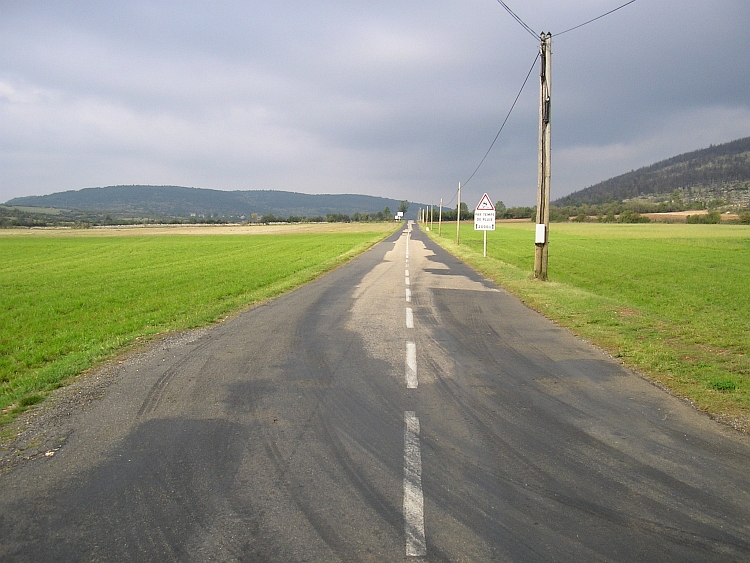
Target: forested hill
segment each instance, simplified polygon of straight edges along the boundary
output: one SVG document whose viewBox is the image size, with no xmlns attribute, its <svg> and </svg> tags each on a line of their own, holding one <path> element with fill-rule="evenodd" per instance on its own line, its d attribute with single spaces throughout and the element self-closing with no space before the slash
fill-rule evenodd
<svg viewBox="0 0 750 563">
<path fill-rule="evenodd" d="M 132 185 L 89 188 L 46 195 L 15 198 L 6 202 L 6 206 L 65 209 L 106 213 L 118 216 L 151 217 L 249 217 L 253 214 L 283 217 L 295 216 L 304 217 L 325 216 L 329 214 L 380 213 L 387 207 L 394 214 L 398 210 L 400 202 L 394 199 L 354 194 L 317 195 L 280 191 L 227 191 L 171 186 L 156 186 Z M 420 204 L 410 204 L 407 215 L 415 215 Z"/>
<path fill-rule="evenodd" d="M 672 194 L 676 189 L 682 192 L 705 193 L 709 197 L 714 197 L 718 194 L 724 195 L 728 192 L 746 192 L 750 186 L 750 136 L 735 141 L 683 154 L 610 179 L 556 200 L 554 204 L 561 206 L 572 206 L 586 204 L 598 204 L 622 201 L 651 195 Z"/>
</svg>

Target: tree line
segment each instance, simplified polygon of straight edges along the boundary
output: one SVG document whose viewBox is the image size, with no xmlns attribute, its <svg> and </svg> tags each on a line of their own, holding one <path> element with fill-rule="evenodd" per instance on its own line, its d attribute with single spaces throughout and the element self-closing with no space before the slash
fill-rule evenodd
<svg viewBox="0 0 750 563">
<path fill-rule="evenodd" d="M 270 213 L 261 215 L 253 212 L 250 216 L 220 216 L 214 214 L 186 217 L 157 216 L 142 218 L 124 218 L 112 213 L 100 213 L 72 210 L 58 210 L 54 213 L 35 212 L 31 210 L 5 206 L 0 206 L 0 228 L 25 227 L 60 227 L 87 228 L 102 226 L 126 225 L 181 224 L 187 225 L 194 224 L 265 223 L 318 223 L 381 222 L 394 220 L 394 216 L 388 206 L 377 212 L 356 212 L 350 215 L 343 213 L 330 213 L 325 215 L 307 216 L 276 216 Z M 404 200 L 399 206 L 399 210 L 405 213 L 408 209 L 408 202 Z"/>
<path fill-rule="evenodd" d="M 707 205 L 701 202 L 683 203 L 678 197 L 672 201 L 655 203 L 639 201 L 597 204 L 568 205 L 564 206 L 550 204 L 550 222 L 582 222 L 593 221 L 604 222 L 637 223 L 650 222 L 650 218 L 644 215 L 650 213 L 662 213 L 709 209 L 709 214 L 698 214 L 689 216 L 688 223 L 721 223 L 721 213 L 714 208 L 723 206 L 726 202 L 719 200 L 714 200 Z M 536 206 L 528 206 L 506 207 L 502 201 L 498 201 L 495 206 L 497 220 L 536 220 Z M 462 221 L 474 220 L 474 212 L 468 209 L 467 203 L 462 202 L 460 216 Z M 456 208 L 442 209 L 442 221 L 455 221 L 457 213 Z M 750 224 L 750 207 L 738 211 L 741 223 Z M 433 209 L 433 220 L 438 221 L 439 209 Z"/>
</svg>

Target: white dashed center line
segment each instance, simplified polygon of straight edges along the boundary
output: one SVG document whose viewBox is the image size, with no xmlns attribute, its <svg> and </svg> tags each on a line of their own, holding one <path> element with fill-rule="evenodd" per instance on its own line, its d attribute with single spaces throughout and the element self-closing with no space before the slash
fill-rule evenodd
<svg viewBox="0 0 750 563">
<path fill-rule="evenodd" d="M 404 487 L 403 508 L 405 519 L 406 557 L 420 557 L 426 555 L 426 544 L 424 526 L 424 502 L 421 481 L 422 468 L 419 437 L 420 429 L 419 420 L 413 411 L 405 411 L 405 447 L 404 470 Z"/>
<path fill-rule="evenodd" d="M 420 431 L 420 423 L 414 411 L 405 411 L 404 479 L 403 505 L 405 538 L 406 542 L 405 549 L 406 557 L 423 557 L 427 555 L 424 521 L 424 500 L 421 479 L 422 470 L 419 435 Z M 416 344 L 412 341 L 406 341 L 406 383 L 408 389 L 416 389 L 418 385 L 417 373 Z M 410 233 L 407 231 L 405 255 L 405 295 L 407 304 L 411 302 L 411 296 L 409 270 L 409 247 Z M 405 319 L 407 329 L 414 329 L 414 316 L 412 307 L 405 307 Z"/>
<path fill-rule="evenodd" d="M 418 385 L 417 375 L 416 354 L 416 346 L 414 342 L 406 342 L 406 381 L 408 389 L 416 389 Z"/>
</svg>

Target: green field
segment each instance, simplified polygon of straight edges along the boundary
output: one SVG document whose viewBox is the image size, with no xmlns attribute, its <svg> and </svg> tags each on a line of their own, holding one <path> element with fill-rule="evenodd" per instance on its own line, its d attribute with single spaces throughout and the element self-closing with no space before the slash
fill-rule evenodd
<svg viewBox="0 0 750 563">
<path fill-rule="evenodd" d="M 460 247 L 455 245 L 455 223 L 443 224 L 441 238 L 429 233 L 445 247 L 512 292 L 535 309 L 620 358 L 622 362 L 671 389 L 677 395 L 691 399 L 701 409 L 740 428 L 750 429 L 750 243 L 750 227 L 735 225 L 637 224 L 552 224 L 550 230 L 548 283 L 532 280 L 534 256 L 533 223 L 523 223 L 498 223 L 495 232 L 488 232 L 488 258 L 482 257 L 482 232 L 474 231 L 472 223 L 462 223 Z"/>
<path fill-rule="evenodd" d="M 270 234 L 211 234 L 211 229 L 194 228 L 192 237 L 179 234 L 154 234 L 143 230 L 101 231 L 3 232 L 0 241 L 0 424 L 9 421 L 19 412 L 42 400 L 49 391 L 137 340 L 173 330 L 187 329 L 210 324 L 231 312 L 282 293 L 311 280 L 371 246 L 396 228 L 394 224 L 353 227 L 322 227 L 304 230 L 281 226 Z M 252 233 L 269 232 L 253 228 Z"/>
</svg>

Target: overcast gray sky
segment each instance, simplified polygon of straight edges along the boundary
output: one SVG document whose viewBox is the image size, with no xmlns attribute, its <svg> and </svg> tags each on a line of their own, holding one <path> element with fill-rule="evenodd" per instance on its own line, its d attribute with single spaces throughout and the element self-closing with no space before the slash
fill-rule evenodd
<svg viewBox="0 0 750 563">
<path fill-rule="evenodd" d="M 491 144 L 538 52 L 538 40 L 525 31 L 495 0 L 256 1 L 104 2 L 0 0 L 0 200 L 88 187 L 122 184 L 178 185 L 226 190 L 270 189 L 318 193 L 361 193 L 427 203 L 452 200 L 458 184 L 470 176 Z M 552 199 L 621 173 L 685 152 L 750 135 L 750 0 L 639 0 L 597 21 L 560 36 L 554 35 L 622 5 L 626 0 L 504 0 L 535 32 L 552 31 Z M 539 67 L 537 63 L 512 115 L 487 160 L 465 188 L 462 198 L 473 207 L 484 191 L 511 206 L 536 204 Z"/>
</svg>

